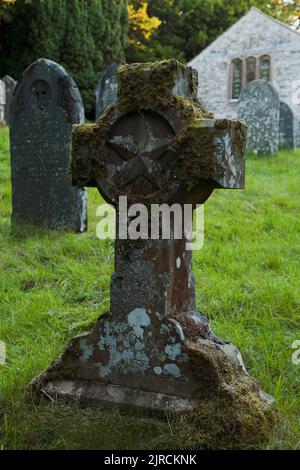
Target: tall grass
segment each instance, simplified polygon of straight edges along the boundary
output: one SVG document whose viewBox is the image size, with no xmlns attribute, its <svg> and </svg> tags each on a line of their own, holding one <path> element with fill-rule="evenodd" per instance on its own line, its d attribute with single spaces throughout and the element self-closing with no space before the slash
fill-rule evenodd
<svg viewBox="0 0 300 470">
<path fill-rule="evenodd" d="M 0 128 L 0 341 L 5 341 L 7 348 L 7 364 L 0 367 L 0 447 L 8 449 L 91 449 L 187 448 L 188 443 L 176 440 L 169 423 L 143 416 L 129 416 L 116 411 L 98 411 L 51 403 L 37 407 L 24 401 L 24 391 L 33 377 L 44 369 L 64 348 L 71 337 L 90 328 L 98 316 L 109 309 L 109 284 L 113 266 L 114 249 L 112 242 L 99 241 L 95 236 L 96 210 L 100 198 L 96 190 L 89 190 L 89 232 L 83 235 L 35 230 L 13 235 L 10 230 L 11 196 L 8 133 L 7 128 Z M 263 389 L 275 397 L 280 416 L 280 421 L 265 448 L 300 448 L 300 365 L 294 365 L 291 360 L 293 340 L 300 340 L 300 216 L 300 151 L 294 152 L 285 151 L 273 158 L 250 156 L 247 163 L 247 187 L 245 191 L 216 191 L 205 206 L 205 244 L 203 250 L 194 254 L 194 267 L 197 283 L 197 308 L 207 314 L 216 333 L 232 341 L 242 352 L 249 371 L 261 381 Z"/>
</svg>

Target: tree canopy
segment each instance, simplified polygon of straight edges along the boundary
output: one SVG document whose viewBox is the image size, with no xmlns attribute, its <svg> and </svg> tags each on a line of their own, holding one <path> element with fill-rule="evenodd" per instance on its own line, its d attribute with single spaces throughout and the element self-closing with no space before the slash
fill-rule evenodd
<svg viewBox="0 0 300 470">
<path fill-rule="evenodd" d="M 83 96 L 86 111 L 89 116 L 94 108 L 94 91 L 97 80 L 104 65 L 113 59 L 125 59 L 124 51 L 127 40 L 128 17 L 126 0 L 22 0 L 10 1 L 11 5 L 7 4 L 8 0 L 0 0 L 2 15 L 0 45 L 1 60 L 0 65 L 0 75 L 9 74 L 16 78 L 36 59 L 43 57 L 53 60 L 66 67 L 77 83 Z"/>
<path fill-rule="evenodd" d="M 280 20 L 295 26 L 300 17 L 300 0 L 106 0 L 0 0 L 0 76 L 8 74 L 18 79 L 25 68 L 39 57 L 49 58 L 65 66 L 75 79 L 82 93 L 87 114 L 92 116 L 94 105 L 94 91 L 97 80 L 104 66 L 113 59 L 126 59 L 128 63 L 160 60 L 174 57 L 183 62 L 187 62 L 200 52 L 248 11 L 251 6 L 255 6 Z"/>
<path fill-rule="evenodd" d="M 184 62 L 188 61 L 200 52 L 248 11 L 251 6 L 255 6 L 278 19 L 291 25 L 295 23 L 300 14 L 300 0 L 292 0 L 288 2 L 284 0 L 161 0 L 148 0 L 148 6 L 145 10 L 145 0 L 129 0 L 130 41 L 127 50 L 127 58 L 128 62 L 163 59 L 174 57 Z M 145 38 L 141 33 L 144 21 L 151 22 L 153 27 Z M 134 10 L 143 14 L 134 15 Z"/>
</svg>

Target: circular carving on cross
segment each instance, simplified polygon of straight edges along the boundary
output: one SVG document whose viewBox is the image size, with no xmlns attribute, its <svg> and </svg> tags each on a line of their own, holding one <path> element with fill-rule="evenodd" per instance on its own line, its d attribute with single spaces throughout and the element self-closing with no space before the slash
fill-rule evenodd
<svg viewBox="0 0 300 470">
<path fill-rule="evenodd" d="M 114 203 L 120 195 L 127 195 L 134 200 L 134 194 L 139 194 L 141 202 L 149 197 L 159 193 L 164 190 L 174 164 L 174 155 L 171 157 L 168 151 L 169 144 L 175 138 L 175 132 L 169 121 L 159 114 L 148 110 L 142 110 L 126 115 L 117 120 L 110 132 L 107 141 L 108 156 L 107 161 L 107 177 L 100 182 L 101 190 L 108 199 Z"/>
</svg>

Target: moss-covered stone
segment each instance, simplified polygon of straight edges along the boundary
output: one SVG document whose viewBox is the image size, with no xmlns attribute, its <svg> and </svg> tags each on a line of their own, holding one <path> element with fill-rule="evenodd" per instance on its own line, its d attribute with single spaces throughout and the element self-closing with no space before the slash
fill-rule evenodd
<svg viewBox="0 0 300 470">
<path fill-rule="evenodd" d="M 270 433 L 277 421 L 277 416 L 274 410 L 267 409 L 261 400 L 249 390 L 242 389 L 238 397 L 233 401 L 220 397 L 214 400 L 206 400 L 201 403 L 197 411 L 183 415 L 180 419 L 176 418 L 173 424 L 173 430 L 179 440 L 187 442 L 187 448 L 200 449 L 245 449 L 249 450 L 252 446 L 261 446 L 268 440 Z"/>
<path fill-rule="evenodd" d="M 125 65 L 119 68 L 119 79 L 120 85 L 118 101 L 103 114 L 94 126 L 75 126 L 73 133 L 72 166 L 73 183 L 80 186 L 99 186 L 98 181 L 107 179 L 107 167 L 109 163 L 109 150 L 107 145 L 112 129 L 119 119 L 131 113 L 152 111 L 159 114 L 168 120 L 174 120 L 176 129 L 175 136 L 166 152 L 171 156 L 172 173 L 160 188 L 153 188 L 144 180 L 137 180 L 129 187 L 118 187 L 118 196 L 126 195 L 132 203 L 142 201 L 147 204 L 166 202 L 167 195 L 172 192 L 174 183 L 181 186 L 181 195 L 185 191 L 190 192 L 201 183 L 217 187 L 225 171 L 226 161 L 222 162 L 216 158 L 218 151 L 213 138 L 217 135 L 224 135 L 228 133 L 231 137 L 230 145 L 235 149 L 243 149 L 245 145 L 245 126 L 237 121 L 230 121 L 226 119 L 212 121 L 213 115 L 199 101 L 197 97 L 197 79 L 192 70 L 173 59 L 155 63 Z"/>
<path fill-rule="evenodd" d="M 120 108 L 128 112 L 137 108 L 145 109 L 154 107 L 162 110 L 167 108 L 172 103 L 175 96 L 186 96 L 197 101 L 196 97 L 197 93 L 197 79 L 191 68 L 188 68 L 174 59 L 158 62 L 142 64 L 125 65 L 120 68 L 119 73 L 119 94 Z M 203 106 L 203 114 L 208 113 Z M 177 87 L 180 82 L 181 88 Z"/>
<path fill-rule="evenodd" d="M 119 79 L 120 83 L 119 96 L 117 103 L 106 110 L 95 125 L 88 125 L 74 126 L 73 133 L 71 169 L 73 184 L 81 187 L 88 186 L 96 186 L 97 179 L 106 177 L 105 167 L 107 154 L 106 144 L 113 124 L 124 115 L 139 110 L 149 110 L 163 114 L 166 109 L 177 116 L 181 123 L 181 130 L 180 135 L 185 133 L 189 129 L 195 127 L 197 121 L 214 118 L 212 114 L 198 101 L 196 94 L 197 88 L 197 80 L 192 70 L 174 60 L 144 64 L 125 65 L 119 68 Z M 182 83 L 182 90 L 175 87 L 180 79 Z M 169 151 L 181 151 L 172 145 Z M 176 142 L 181 142 L 179 136 Z M 169 188 L 165 187 L 166 193 Z"/>
</svg>

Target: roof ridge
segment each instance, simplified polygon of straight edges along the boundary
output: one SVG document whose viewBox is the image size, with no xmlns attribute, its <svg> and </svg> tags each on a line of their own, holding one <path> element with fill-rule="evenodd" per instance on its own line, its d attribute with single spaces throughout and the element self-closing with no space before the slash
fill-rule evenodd
<svg viewBox="0 0 300 470">
<path fill-rule="evenodd" d="M 287 29 L 291 32 L 295 33 L 299 38 L 300 36 L 300 32 L 292 28 L 292 27 L 285 23 L 270 15 L 266 13 L 254 6 L 252 6 L 249 11 L 253 10 L 272 21 Z"/>
<path fill-rule="evenodd" d="M 210 44 L 198 54 L 191 60 L 189 61 L 189 65 L 193 63 L 196 59 L 206 51 L 207 51 L 212 48 L 215 43 L 217 42 L 230 31 L 234 28 L 236 27 L 236 25 L 245 20 L 249 14 L 253 11 L 263 16 L 269 20 L 274 22 L 279 25 L 287 29 L 291 32 L 297 35 L 298 38 L 300 38 L 300 32 L 296 31 L 286 24 L 282 22 L 253 6 L 247 11 L 249 12 L 246 13 L 234 23 L 225 31 L 219 36 Z"/>
</svg>

